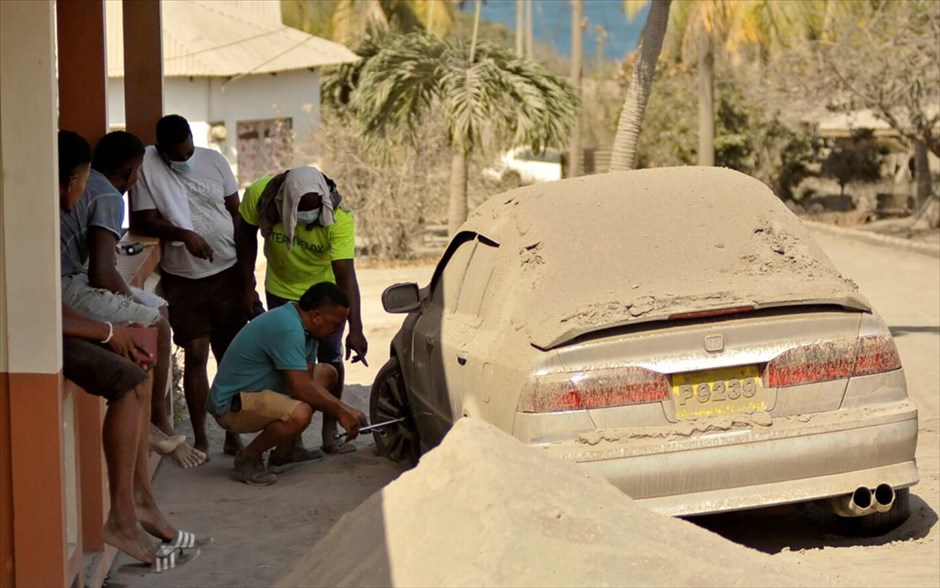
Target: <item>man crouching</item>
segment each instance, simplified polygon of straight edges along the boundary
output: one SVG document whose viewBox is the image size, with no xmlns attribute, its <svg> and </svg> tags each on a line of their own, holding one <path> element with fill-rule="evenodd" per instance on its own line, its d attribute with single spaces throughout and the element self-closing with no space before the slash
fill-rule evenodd
<svg viewBox="0 0 940 588">
<path fill-rule="evenodd" d="M 247 325 L 236 335 L 223 358 L 207 398 L 206 409 L 225 430 L 234 433 L 261 432 L 235 457 L 233 477 L 250 485 L 268 485 L 278 481 L 275 473 L 294 465 L 322 458 L 322 452 L 303 449 L 301 437 L 316 410 L 336 418 L 350 440 L 358 435 L 359 427 L 367 423 L 366 415 L 342 402 L 330 391 L 338 384 L 336 370 L 327 364 L 317 364 L 318 341 L 325 340 L 344 325 L 349 312 L 349 301 L 342 289 L 332 283 L 322 282 L 310 287 L 299 300 L 262 314 Z M 272 447 L 267 466 L 263 462 L 263 453 Z"/>
</svg>

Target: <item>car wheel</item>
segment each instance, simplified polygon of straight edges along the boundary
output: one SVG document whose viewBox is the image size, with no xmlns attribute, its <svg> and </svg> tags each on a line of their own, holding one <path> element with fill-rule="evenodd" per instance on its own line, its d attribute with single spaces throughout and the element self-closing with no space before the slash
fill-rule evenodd
<svg viewBox="0 0 940 588">
<path fill-rule="evenodd" d="M 846 518 L 841 520 L 842 531 L 847 535 L 862 537 L 870 537 L 883 535 L 898 527 L 910 517 L 910 488 L 896 489 L 895 501 L 889 511 L 882 513 L 876 513 L 865 516 Z"/>
<path fill-rule="evenodd" d="M 398 360 L 393 356 L 380 370 L 375 379 L 371 390 L 370 405 L 370 419 L 373 424 L 405 417 L 404 421 L 394 426 L 387 427 L 380 431 L 372 432 L 379 454 L 397 462 L 406 462 L 416 466 L 420 456 L 420 442 L 406 394 L 404 382 Z"/>
</svg>

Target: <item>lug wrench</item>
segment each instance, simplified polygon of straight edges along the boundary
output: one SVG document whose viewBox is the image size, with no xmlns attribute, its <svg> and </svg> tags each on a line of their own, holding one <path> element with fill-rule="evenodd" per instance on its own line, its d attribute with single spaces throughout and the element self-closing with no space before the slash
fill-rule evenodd
<svg viewBox="0 0 940 588">
<path fill-rule="evenodd" d="M 383 430 L 385 427 L 405 421 L 408 417 L 400 417 L 400 418 L 365 426 L 359 429 L 360 434 L 376 431 L 381 436 L 385 436 L 385 431 Z M 346 432 L 334 434 L 334 439 L 339 439 L 346 436 Z"/>
</svg>

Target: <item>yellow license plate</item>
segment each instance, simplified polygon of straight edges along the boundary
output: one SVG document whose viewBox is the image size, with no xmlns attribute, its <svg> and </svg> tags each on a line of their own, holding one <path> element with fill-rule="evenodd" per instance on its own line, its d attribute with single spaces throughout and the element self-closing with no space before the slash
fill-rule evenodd
<svg viewBox="0 0 940 588">
<path fill-rule="evenodd" d="M 755 365 L 676 374 L 672 375 L 672 392 L 676 416 L 679 419 L 738 414 L 763 411 L 767 410 L 765 391 L 762 386 L 759 370 Z"/>
</svg>

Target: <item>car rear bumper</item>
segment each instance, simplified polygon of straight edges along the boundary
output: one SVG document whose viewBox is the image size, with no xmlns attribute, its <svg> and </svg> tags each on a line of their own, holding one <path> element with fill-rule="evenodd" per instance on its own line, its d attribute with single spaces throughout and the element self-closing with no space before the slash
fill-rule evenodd
<svg viewBox="0 0 940 588">
<path fill-rule="evenodd" d="M 652 510 L 672 515 L 703 514 L 806 501 L 851 493 L 861 485 L 872 488 L 884 482 L 898 489 L 918 483 L 918 475 L 914 457 L 918 432 L 916 406 L 907 401 L 807 415 L 771 419 L 768 414 L 699 421 L 675 427 L 663 427 L 656 430 L 605 430 L 583 435 L 576 440 L 540 445 L 548 453 L 580 464 L 593 473 L 606 478 L 617 487 Z"/>
</svg>

